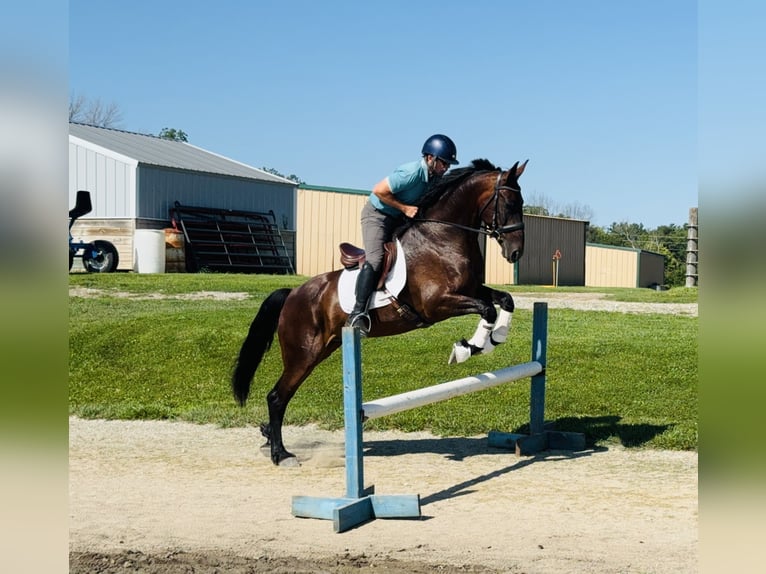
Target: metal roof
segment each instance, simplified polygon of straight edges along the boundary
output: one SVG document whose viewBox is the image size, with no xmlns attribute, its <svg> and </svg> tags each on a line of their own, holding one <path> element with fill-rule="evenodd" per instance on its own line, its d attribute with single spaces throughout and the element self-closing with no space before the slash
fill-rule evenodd
<svg viewBox="0 0 766 574">
<path fill-rule="evenodd" d="M 69 122 L 69 134 L 96 145 L 133 159 L 141 164 L 232 176 L 284 184 L 298 185 L 292 181 L 183 142 L 165 139 L 156 136 Z"/>
</svg>

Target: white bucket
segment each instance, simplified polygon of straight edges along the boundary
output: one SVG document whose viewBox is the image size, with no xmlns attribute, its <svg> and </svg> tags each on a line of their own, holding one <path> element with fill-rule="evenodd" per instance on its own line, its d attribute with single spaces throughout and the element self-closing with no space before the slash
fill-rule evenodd
<svg viewBox="0 0 766 574">
<path fill-rule="evenodd" d="M 139 273 L 165 273 L 165 234 L 164 230 L 160 230 L 140 229 L 135 231 L 134 240 L 134 259 L 133 270 Z"/>
</svg>

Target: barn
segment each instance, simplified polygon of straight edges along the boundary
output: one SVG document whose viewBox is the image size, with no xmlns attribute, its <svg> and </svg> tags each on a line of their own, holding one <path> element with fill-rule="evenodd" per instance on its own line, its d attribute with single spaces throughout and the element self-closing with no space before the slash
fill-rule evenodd
<svg viewBox="0 0 766 574">
<path fill-rule="evenodd" d="M 163 139 L 155 136 L 69 122 L 69 205 L 74 207 L 77 190 L 91 191 L 93 211 L 75 223 L 72 235 L 84 240 L 107 239 L 118 248 L 121 271 L 135 269 L 140 252 L 136 248 L 145 233 L 170 228 L 173 212 L 188 223 L 188 232 L 198 234 L 197 251 L 212 260 L 221 261 L 216 250 L 225 249 L 233 228 L 237 229 L 237 241 L 243 244 L 243 237 L 253 245 L 259 237 L 253 230 L 259 225 L 279 241 L 290 268 L 296 220 L 296 183 L 184 142 Z M 270 271 L 268 267 L 251 266 L 253 249 L 251 244 L 247 264 L 227 253 L 228 270 Z M 271 244 L 272 253 L 278 248 Z"/>
<path fill-rule="evenodd" d="M 525 254 L 518 263 L 515 284 L 528 285 L 581 286 L 585 284 L 585 245 L 588 222 L 580 220 L 536 215 L 525 215 Z"/>
<path fill-rule="evenodd" d="M 640 249 L 614 246 L 592 243 L 586 243 L 586 272 L 585 285 L 596 287 L 656 287 L 664 284 L 665 257 L 661 254 Z"/>
</svg>

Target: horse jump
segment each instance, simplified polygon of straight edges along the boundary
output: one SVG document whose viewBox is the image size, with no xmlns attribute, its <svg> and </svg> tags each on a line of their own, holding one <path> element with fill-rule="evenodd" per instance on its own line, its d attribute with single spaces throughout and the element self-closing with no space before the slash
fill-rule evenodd
<svg viewBox="0 0 766 574">
<path fill-rule="evenodd" d="M 533 314 L 532 360 L 527 363 L 440 384 L 368 402 L 362 404 L 361 350 L 358 329 L 345 327 L 342 334 L 345 430 L 346 496 L 341 498 L 327 498 L 294 496 L 292 502 L 292 515 L 299 517 L 333 520 L 335 532 L 342 532 L 375 518 L 415 518 L 421 516 L 419 495 L 374 495 L 374 487 L 364 488 L 362 437 L 362 424 L 365 420 L 377 418 L 528 377 L 532 378 L 530 405 L 530 435 L 491 431 L 488 438 L 489 447 L 514 448 L 517 455 L 529 454 L 550 448 L 566 450 L 582 450 L 585 446 L 584 434 L 555 432 L 544 429 L 545 371 L 547 348 L 547 303 L 535 303 Z"/>
</svg>

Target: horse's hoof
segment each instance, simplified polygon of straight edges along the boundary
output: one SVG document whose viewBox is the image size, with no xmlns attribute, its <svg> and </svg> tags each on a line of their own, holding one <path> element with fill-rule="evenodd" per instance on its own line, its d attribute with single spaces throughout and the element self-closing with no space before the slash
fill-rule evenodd
<svg viewBox="0 0 766 574">
<path fill-rule="evenodd" d="M 471 357 L 471 348 L 462 341 L 453 345 L 452 351 L 449 359 L 447 364 L 453 364 L 465 362 L 467 360 Z"/>
<path fill-rule="evenodd" d="M 495 342 L 490 335 L 485 343 L 483 348 L 480 353 L 485 355 L 490 354 L 495 350 L 495 348 L 499 343 Z"/>
<path fill-rule="evenodd" d="M 295 455 L 290 457 L 282 459 L 278 464 L 279 467 L 286 468 L 301 467 L 300 463 Z"/>
</svg>

